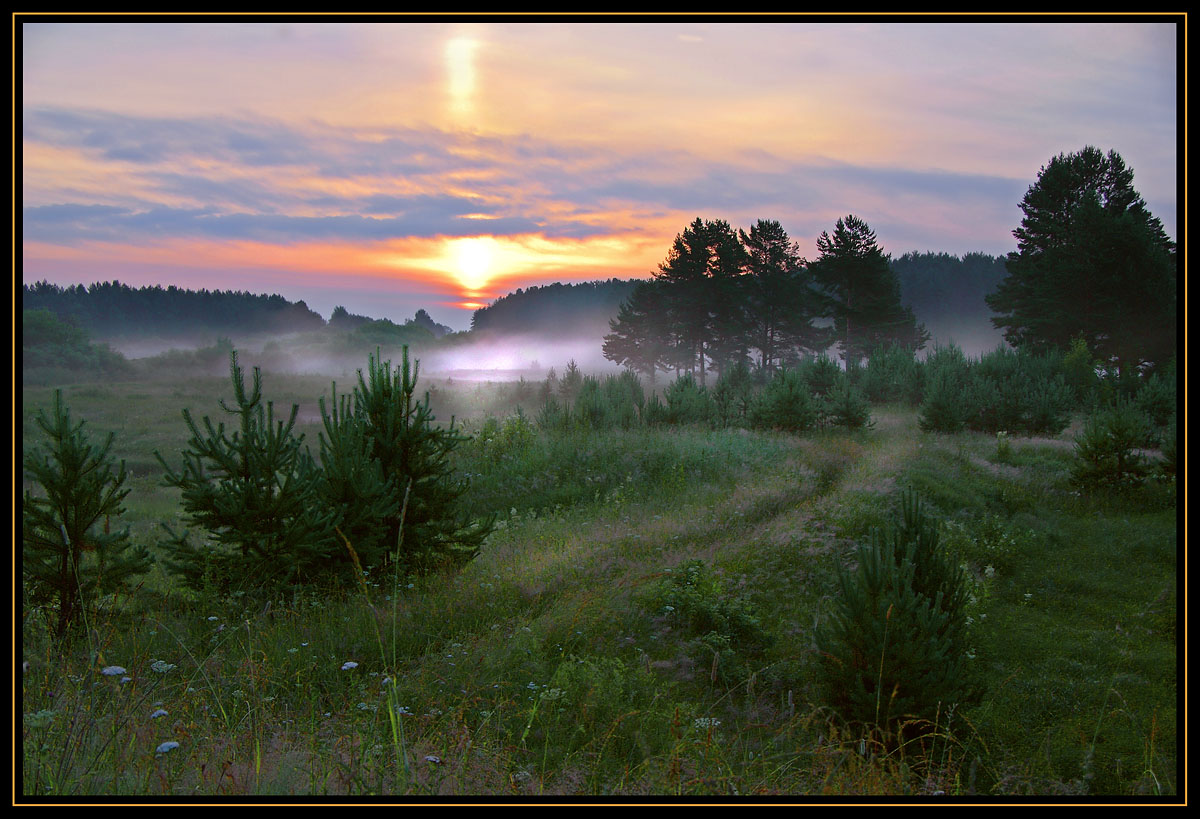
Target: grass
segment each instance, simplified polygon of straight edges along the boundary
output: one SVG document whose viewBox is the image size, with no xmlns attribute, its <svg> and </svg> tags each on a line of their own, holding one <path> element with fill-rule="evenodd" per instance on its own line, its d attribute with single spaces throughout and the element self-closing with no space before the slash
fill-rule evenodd
<svg viewBox="0 0 1200 819">
<path fill-rule="evenodd" d="M 472 479 L 468 508 L 504 518 L 478 558 L 456 574 L 419 578 L 366 576 L 363 588 L 263 600 L 186 596 L 159 569 L 130 597 L 103 600 L 90 611 L 86 630 L 64 644 L 49 639 L 44 611 L 22 610 L 22 793 L 27 796 L 450 795 L 920 795 L 924 794 L 1170 796 L 1177 792 L 1176 518 L 1173 493 L 1156 485 L 1132 495 L 1079 496 L 1068 483 L 1070 448 L 1017 440 L 999 465 L 994 435 L 924 435 L 911 408 L 876 407 L 874 430 L 804 436 L 674 427 L 601 433 L 540 433 L 508 451 L 465 445 L 455 466 Z M 986 683 L 981 702 L 948 717 L 918 743 L 885 748 L 842 725 L 817 698 L 811 632 L 831 603 L 836 567 L 869 530 L 891 518 L 899 490 L 916 487 L 945 522 L 944 539 L 974 578 L 974 661 Z M 180 409 L 216 415 L 227 382 L 217 379 L 67 388 L 65 402 L 96 433 L 117 432 L 115 452 L 134 472 L 126 519 L 137 541 L 153 545 L 159 522 L 179 518 L 177 499 L 160 486 L 154 448 L 171 460 L 187 440 Z M 268 375 L 265 388 L 279 407 L 299 402 L 308 444 L 315 446 L 317 397 L 329 390 L 324 378 Z M 434 401 L 468 412 L 468 429 L 492 406 L 486 387 L 440 387 Z M 23 394 L 24 417 L 50 401 L 51 390 L 29 388 Z M 695 565 L 706 581 L 679 593 L 677 579 Z M 114 678 L 99 672 L 112 664 L 127 670 Z"/>
</svg>

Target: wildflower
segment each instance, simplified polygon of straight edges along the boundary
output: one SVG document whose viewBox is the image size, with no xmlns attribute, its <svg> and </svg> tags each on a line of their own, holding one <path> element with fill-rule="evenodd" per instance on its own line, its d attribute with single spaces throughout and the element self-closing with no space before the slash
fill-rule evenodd
<svg viewBox="0 0 1200 819">
<path fill-rule="evenodd" d="M 123 685 L 132 681 L 132 678 L 128 676 L 122 676 L 119 682 Z"/>
<path fill-rule="evenodd" d="M 155 660 L 151 665 L 152 670 L 158 673 L 166 673 L 177 667 L 175 664 L 171 664 L 161 660 Z"/>
<path fill-rule="evenodd" d="M 440 764 L 441 760 L 439 756 L 433 755 L 428 755 L 424 757 L 424 761 L 436 764 Z"/>
<path fill-rule="evenodd" d="M 168 741 L 161 744 L 157 747 L 156 752 L 159 756 L 167 753 L 180 747 L 180 743 L 175 741 Z"/>
<path fill-rule="evenodd" d="M 694 719 L 693 723 L 693 727 L 705 729 L 718 727 L 721 723 L 720 719 L 705 717 Z"/>
<path fill-rule="evenodd" d="M 151 719 L 156 719 L 165 716 L 167 716 L 169 712 L 164 709 L 160 708 L 153 712 L 150 716 Z"/>
<path fill-rule="evenodd" d="M 122 666 L 108 666 L 102 669 L 101 670 L 101 674 L 107 676 L 117 676 L 126 674 L 126 669 Z"/>
<path fill-rule="evenodd" d="M 219 617 L 215 616 L 210 616 L 206 619 L 210 622 L 217 621 Z"/>
<path fill-rule="evenodd" d="M 345 671 L 347 670 L 351 670 L 357 667 L 359 663 L 352 661 L 347 661 L 342 665 L 341 670 Z"/>
<path fill-rule="evenodd" d="M 995 571 L 994 566 L 989 565 L 985 567 L 984 574 L 985 577 L 990 579 L 990 578 L 994 577 Z"/>
<path fill-rule="evenodd" d="M 406 707 L 401 705 L 397 705 L 393 708 L 398 715 L 410 715 L 413 713 Z"/>
</svg>

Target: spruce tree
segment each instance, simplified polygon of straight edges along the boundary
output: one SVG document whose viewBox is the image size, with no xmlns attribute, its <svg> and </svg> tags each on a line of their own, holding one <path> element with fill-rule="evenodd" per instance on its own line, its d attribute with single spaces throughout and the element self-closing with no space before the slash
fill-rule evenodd
<svg viewBox="0 0 1200 819">
<path fill-rule="evenodd" d="M 40 487 L 40 491 L 25 490 L 22 502 L 22 573 L 29 586 L 33 603 L 58 603 L 57 635 L 62 637 L 79 618 L 94 595 L 115 591 L 149 569 L 153 561 L 145 548 L 132 546 L 128 529 L 111 531 L 111 519 L 124 513 L 123 500 L 128 494 L 124 462 L 115 468 L 109 454 L 115 437 L 111 432 L 100 446 L 93 445 L 84 431 L 85 421 L 73 425 L 62 401 L 62 392 L 56 389 L 51 415 L 40 410 L 34 421 L 48 439 L 23 457 L 24 473 Z"/>
</svg>

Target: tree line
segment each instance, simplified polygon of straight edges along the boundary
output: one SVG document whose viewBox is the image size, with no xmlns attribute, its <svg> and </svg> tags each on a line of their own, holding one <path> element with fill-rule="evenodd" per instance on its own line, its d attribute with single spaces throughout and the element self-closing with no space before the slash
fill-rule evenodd
<svg viewBox="0 0 1200 819">
<path fill-rule="evenodd" d="M 1088 147 L 1074 154 L 1060 154 L 1044 166 L 1020 204 L 1025 217 L 1013 233 L 1019 248 L 1001 261 L 984 255 L 908 254 L 893 262 L 881 249 L 868 223 L 851 214 L 817 238 L 817 259 L 808 262 L 778 222 L 760 219 L 747 233 L 720 220 L 697 219 L 677 235 L 665 260 L 621 305 L 602 346 L 606 358 L 653 378 L 661 370 L 693 374 L 703 386 L 708 372 L 752 361 L 765 374 L 835 347 L 849 367 L 878 349 L 893 346 L 919 351 L 931 337 L 911 306 L 918 302 L 922 318 L 935 316 L 942 327 L 962 327 L 961 314 L 982 317 L 986 305 L 993 325 L 1011 346 L 1064 353 L 1078 340 L 1105 367 L 1124 378 L 1148 373 L 1173 358 L 1177 343 L 1177 250 L 1132 184 L 1133 172 L 1116 152 Z"/>
<path fill-rule="evenodd" d="M 660 369 L 692 374 L 704 386 L 710 369 L 718 372 L 751 361 L 766 374 L 837 345 L 845 362 L 856 363 L 878 346 L 897 344 L 913 350 L 921 349 L 930 337 L 911 309 L 902 304 L 899 280 L 868 224 L 851 214 L 837 221 L 833 233 L 823 232 L 817 241 L 818 258 L 811 262 L 800 255 L 799 248 L 777 221 L 759 220 L 749 231 L 733 229 L 726 221 L 696 219 L 676 238 L 668 255 L 649 280 L 638 285 L 612 321 L 603 348 L 605 358 L 653 377 Z"/>
<path fill-rule="evenodd" d="M 100 338 L 191 335 L 205 337 L 242 332 L 249 326 L 263 332 L 295 332 L 319 329 L 325 325 L 325 320 L 302 301 L 292 302 L 279 295 L 263 295 L 240 291 L 192 290 L 171 286 L 146 286 L 134 288 L 116 281 L 64 287 L 41 281 L 31 285 L 23 285 L 22 305 L 25 310 L 45 309 Z"/>
</svg>

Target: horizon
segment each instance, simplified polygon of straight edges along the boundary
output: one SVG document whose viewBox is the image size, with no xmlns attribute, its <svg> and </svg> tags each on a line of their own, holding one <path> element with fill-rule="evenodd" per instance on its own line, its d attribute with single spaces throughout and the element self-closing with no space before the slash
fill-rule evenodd
<svg viewBox="0 0 1200 819">
<path fill-rule="evenodd" d="M 335 24 L 288 18 L 269 23 L 56 22 L 21 22 L 22 280 L 66 286 L 104 281 L 278 294 L 328 317 L 333 308 L 402 323 L 424 308 L 436 323 L 468 330 L 473 311 L 520 287 L 649 277 L 684 227 L 698 216 L 748 229 L 757 219 L 777 219 L 811 259 L 816 238 L 850 212 L 870 223 L 886 253 L 1005 254 L 1014 248 L 1021 198 L 1050 158 L 1089 146 L 1118 151 L 1135 173 L 1134 186 L 1177 241 L 1177 25 L 1173 22 L 1095 22 L 1083 16 L 1063 23 L 832 22 L 800 17 L 758 23 L 677 21 L 648 23 L 417 22 L 410 18 Z"/>
</svg>

